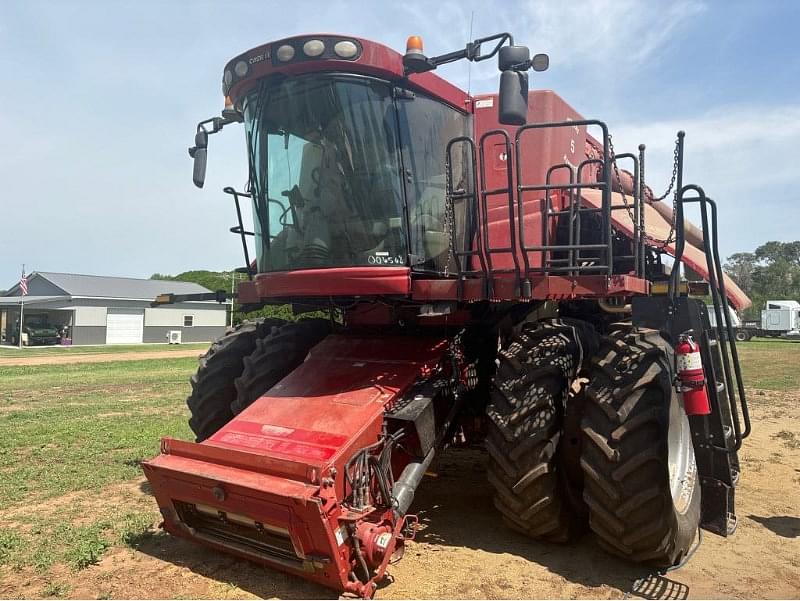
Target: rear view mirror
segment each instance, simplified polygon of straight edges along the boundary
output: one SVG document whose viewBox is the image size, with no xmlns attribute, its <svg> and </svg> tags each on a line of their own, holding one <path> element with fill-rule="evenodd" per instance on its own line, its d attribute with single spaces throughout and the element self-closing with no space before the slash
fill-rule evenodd
<svg viewBox="0 0 800 601">
<path fill-rule="evenodd" d="M 499 122 L 504 125 L 522 126 L 527 122 L 528 102 L 528 77 L 526 73 L 513 70 L 505 70 L 501 73 L 499 97 Z"/>
<path fill-rule="evenodd" d="M 498 67 L 501 72 L 509 70 L 518 70 L 523 71 L 529 69 L 530 59 L 530 52 L 528 47 L 524 46 L 504 46 L 500 48 L 498 56 Z"/>
<path fill-rule="evenodd" d="M 546 71 L 549 67 L 549 56 L 546 54 L 536 54 L 531 61 L 531 67 L 534 71 L 539 72 Z"/>
<path fill-rule="evenodd" d="M 208 134 L 204 129 L 199 129 L 195 136 L 195 146 L 189 149 L 190 156 L 194 159 L 193 168 L 193 182 L 199 188 L 203 188 L 206 173 Z"/>
</svg>

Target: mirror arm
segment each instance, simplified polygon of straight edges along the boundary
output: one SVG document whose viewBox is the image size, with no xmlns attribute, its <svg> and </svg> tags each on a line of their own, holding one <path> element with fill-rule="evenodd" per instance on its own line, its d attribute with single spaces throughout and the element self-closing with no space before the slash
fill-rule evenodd
<svg viewBox="0 0 800 601">
<path fill-rule="evenodd" d="M 213 117 L 200 122 L 197 126 L 196 130 L 197 132 L 204 131 L 209 135 L 217 133 L 223 129 L 227 125 L 234 123 L 239 123 L 243 121 L 242 117 L 237 113 L 232 114 L 226 114 L 222 117 Z M 188 147 L 188 151 L 191 158 L 194 158 L 198 146 Z"/>
<path fill-rule="evenodd" d="M 513 36 L 509 33 L 505 32 L 482 38 L 477 39 L 467 44 L 465 48 L 445 54 L 433 57 L 427 58 L 423 64 L 424 68 L 417 67 L 410 69 L 406 65 L 406 74 L 413 73 L 417 73 L 435 69 L 440 65 L 449 63 L 464 59 L 474 62 L 479 62 L 493 57 L 498 53 L 500 48 L 507 42 L 513 46 Z M 481 44 L 497 40 L 495 47 L 487 54 L 480 54 Z"/>
</svg>

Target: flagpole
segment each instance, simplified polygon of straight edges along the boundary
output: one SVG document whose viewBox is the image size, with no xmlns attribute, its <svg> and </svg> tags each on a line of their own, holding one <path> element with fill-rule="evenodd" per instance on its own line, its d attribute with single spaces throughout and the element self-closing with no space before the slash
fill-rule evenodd
<svg viewBox="0 0 800 601">
<path fill-rule="evenodd" d="M 20 317 L 19 322 L 18 343 L 19 349 L 23 349 L 23 342 L 22 338 L 24 317 L 24 297 L 25 295 L 22 290 L 20 290 L 21 294 L 20 299 Z M 22 274 L 23 272 L 23 278 L 25 275 L 25 267 L 23 264 Z"/>
</svg>

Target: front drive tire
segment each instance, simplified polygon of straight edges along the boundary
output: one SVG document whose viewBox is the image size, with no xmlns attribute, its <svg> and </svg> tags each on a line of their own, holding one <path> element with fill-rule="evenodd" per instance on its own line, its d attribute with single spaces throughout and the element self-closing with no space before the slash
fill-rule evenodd
<svg viewBox="0 0 800 601">
<path fill-rule="evenodd" d="M 318 318 L 312 318 L 289 323 L 273 328 L 269 335 L 258 340 L 254 351 L 244 359 L 241 375 L 235 379 L 236 397 L 229 407 L 233 414 L 237 415 L 290 373 L 302 363 L 311 349 L 331 332 L 331 324 L 329 320 Z"/>
<path fill-rule="evenodd" d="M 682 404 L 671 382 L 672 350 L 656 331 L 628 327 L 603 338 L 600 351 L 593 360 L 582 427 L 584 437 L 581 464 L 584 474 L 584 499 L 589 508 L 590 526 L 604 548 L 617 555 L 661 568 L 669 567 L 679 562 L 689 551 L 699 526 L 701 494 L 690 429 Z"/>
<path fill-rule="evenodd" d="M 237 396 L 234 381 L 243 371 L 245 358 L 255 350 L 257 341 L 268 334 L 275 327 L 283 325 L 286 321 L 278 319 L 259 319 L 244 322 L 227 331 L 223 336 L 214 342 L 206 353 L 200 357 L 198 370 L 190 379 L 192 391 L 186 401 L 191 413 L 189 424 L 196 437 L 197 443 L 207 439 L 234 417 L 230 406 Z"/>
<path fill-rule="evenodd" d="M 570 511 L 564 480 L 559 472 L 557 451 L 560 443 L 564 404 L 568 390 L 568 378 L 575 370 L 578 353 L 574 338 L 574 327 L 560 320 L 524 324 L 521 332 L 499 354 L 499 365 L 495 376 L 491 403 L 488 408 L 489 430 L 486 444 L 489 455 L 488 480 L 495 490 L 494 504 L 509 527 L 528 536 L 552 542 L 565 542 L 582 529 L 581 520 Z"/>
</svg>

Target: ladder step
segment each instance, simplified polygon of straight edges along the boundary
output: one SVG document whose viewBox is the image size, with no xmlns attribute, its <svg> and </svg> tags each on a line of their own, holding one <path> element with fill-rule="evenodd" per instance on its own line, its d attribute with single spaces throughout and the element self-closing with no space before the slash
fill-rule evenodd
<svg viewBox="0 0 800 601">
<path fill-rule="evenodd" d="M 733 513 L 729 513 L 726 522 L 727 536 L 730 536 L 734 534 L 737 528 L 738 522 L 737 516 Z"/>
<path fill-rule="evenodd" d="M 724 383 L 722 382 L 717 382 L 716 385 L 716 389 L 718 393 L 721 392 L 723 392 L 725 389 L 726 388 Z"/>
</svg>

